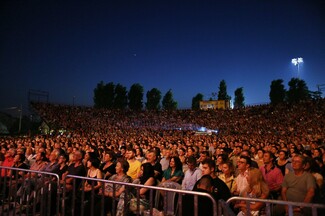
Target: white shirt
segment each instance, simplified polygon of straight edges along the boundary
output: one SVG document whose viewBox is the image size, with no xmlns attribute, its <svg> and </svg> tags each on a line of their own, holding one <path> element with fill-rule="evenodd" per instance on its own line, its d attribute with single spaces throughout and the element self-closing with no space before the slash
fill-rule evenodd
<svg viewBox="0 0 325 216">
<path fill-rule="evenodd" d="M 182 182 L 182 189 L 186 190 L 190 190 L 191 191 L 196 183 L 202 176 L 202 170 L 197 167 L 193 170 L 188 169 L 185 173 L 185 176 Z"/>
</svg>

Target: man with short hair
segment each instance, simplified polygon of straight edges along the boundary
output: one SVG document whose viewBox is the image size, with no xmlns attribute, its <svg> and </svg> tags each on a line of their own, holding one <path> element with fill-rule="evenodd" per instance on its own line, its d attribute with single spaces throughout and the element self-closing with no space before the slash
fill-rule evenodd
<svg viewBox="0 0 325 216">
<path fill-rule="evenodd" d="M 151 150 L 147 153 L 146 158 L 147 156 L 147 160 L 143 162 L 147 162 L 151 164 L 154 168 L 154 174 L 156 179 L 160 181 L 161 181 L 163 172 L 162 170 L 162 166 L 161 165 L 157 159 L 157 153 L 155 149 Z"/>
<path fill-rule="evenodd" d="M 162 151 L 162 157 L 160 161 L 160 163 L 162 167 L 162 171 L 164 171 L 169 167 L 169 163 L 171 154 L 170 150 L 166 148 L 165 147 Z"/>
<path fill-rule="evenodd" d="M 129 168 L 127 172 L 127 175 L 131 177 L 133 181 L 134 180 L 137 179 L 141 169 L 141 162 L 137 160 L 136 160 L 135 156 L 136 154 L 136 150 L 133 148 L 128 148 L 125 155 L 128 163 L 129 163 Z"/>
<path fill-rule="evenodd" d="M 264 166 L 261 166 L 260 169 L 262 173 L 263 177 L 266 182 L 268 186 L 270 191 L 270 195 L 272 199 L 277 199 L 280 194 L 281 189 L 281 185 L 283 181 L 283 176 L 281 170 L 277 167 L 276 167 L 274 163 L 275 157 L 273 153 L 268 151 L 264 153 L 263 158 Z"/>
<path fill-rule="evenodd" d="M 304 167 L 306 163 L 305 158 L 301 155 L 297 155 L 292 158 L 292 164 L 293 172 L 289 172 L 284 178 L 282 185 L 281 195 L 283 200 L 288 201 L 310 203 L 312 202 L 315 192 L 316 184 L 315 179 L 312 174 L 304 171 Z M 294 211 L 303 215 L 310 215 L 310 208 L 296 207 L 295 206 Z M 285 208 L 286 212 L 288 213 L 288 208 L 286 205 Z"/>
<path fill-rule="evenodd" d="M 220 179 L 216 176 L 215 171 L 215 161 L 213 161 L 213 160 L 209 158 L 202 161 L 202 176 L 206 175 L 210 175 L 212 177 L 213 181 L 214 190 L 213 195 L 216 200 L 222 199 L 226 201 L 227 200 L 231 197 L 231 194 L 229 189 L 225 183 Z M 199 180 L 195 185 L 193 190 L 196 190 L 198 185 Z"/>
<path fill-rule="evenodd" d="M 187 159 L 188 170 L 185 173 L 184 180 L 183 178 L 182 185 L 182 189 L 187 190 L 192 190 L 197 181 L 202 177 L 202 173 L 201 169 L 198 168 L 197 165 L 195 157 L 191 156 Z"/>
<path fill-rule="evenodd" d="M 248 173 L 248 171 L 250 167 L 251 162 L 251 158 L 247 156 L 240 156 L 237 162 L 237 169 L 239 174 L 238 175 L 235 179 L 237 185 L 237 189 L 234 193 L 235 195 L 239 195 L 245 190 L 248 185 L 247 179 Z"/>
</svg>

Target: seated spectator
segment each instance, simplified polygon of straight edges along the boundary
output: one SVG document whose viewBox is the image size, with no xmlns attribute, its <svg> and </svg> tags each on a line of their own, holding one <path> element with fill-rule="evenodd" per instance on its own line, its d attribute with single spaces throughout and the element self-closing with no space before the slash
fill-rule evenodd
<svg viewBox="0 0 325 216">
<path fill-rule="evenodd" d="M 269 151 L 268 151 L 264 153 L 263 160 L 265 165 L 259 168 L 262 173 L 263 177 L 267 184 L 269 188 L 270 192 L 270 198 L 273 199 L 278 199 L 281 189 L 281 185 L 283 181 L 283 176 L 281 170 L 274 165 L 275 161 L 275 157 L 273 153 Z"/>
<path fill-rule="evenodd" d="M 231 194 L 229 189 L 225 183 L 220 179 L 216 176 L 215 171 L 215 162 L 211 159 L 209 158 L 202 161 L 202 175 L 209 175 L 211 176 L 213 180 L 213 184 L 214 190 L 213 195 L 216 200 L 222 199 L 226 201 L 227 200 L 231 197 Z M 197 182 L 193 190 L 196 190 L 198 182 Z"/>
<path fill-rule="evenodd" d="M 210 175 L 203 175 L 201 179 L 197 182 L 196 187 L 193 191 L 209 193 L 213 197 L 214 190 L 215 191 L 213 179 Z M 214 210 L 213 207 L 212 201 L 207 197 L 203 196 L 198 196 L 198 203 L 197 207 L 198 215 L 213 215 Z M 195 211 L 194 206 L 195 206 L 194 201 L 194 196 L 192 195 L 184 195 L 182 199 L 182 213 L 183 215 L 190 216 L 195 215 Z"/>
<path fill-rule="evenodd" d="M 163 183 L 167 181 L 172 181 L 181 184 L 184 174 L 182 170 L 182 164 L 180 160 L 177 156 L 172 156 L 169 163 L 169 167 L 163 172 L 163 177 L 161 183 Z"/>
<path fill-rule="evenodd" d="M 104 162 L 101 164 L 100 169 L 103 173 L 104 175 L 104 179 L 109 179 L 112 175 L 116 174 L 115 168 L 116 166 L 115 162 L 114 164 L 115 155 L 113 151 L 106 151 L 104 158 Z"/>
<path fill-rule="evenodd" d="M 240 196 L 245 197 L 253 198 L 266 199 L 269 195 L 269 190 L 267 185 L 263 178 L 262 172 L 259 169 L 255 168 L 250 168 L 247 176 L 248 186 L 244 189 L 240 195 Z M 250 210 L 250 215 L 254 216 L 258 216 L 260 211 L 264 204 L 263 202 L 250 202 L 249 208 Z M 245 201 L 242 201 L 236 204 L 235 203 L 235 208 L 239 208 L 241 210 L 240 211 L 237 216 L 242 216 L 246 215 L 247 209 L 247 205 Z"/>
<path fill-rule="evenodd" d="M 146 161 L 151 164 L 154 168 L 155 178 L 159 181 L 163 180 L 162 179 L 162 175 L 163 173 L 161 164 L 160 164 L 157 156 L 157 152 L 154 148 L 153 150 L 151 150 L 147 153 L 146 158 L 147 156 L 147 160 Z"/>
<path fill-rule="evenodd" d="M 87 170 L 88 168 L 87 176 L 88 178 L 101 179 L 102 179 L 102 173 L 99 167 L 100 162 L 99 159 L 95 158 L 90 158 L 87 162 Z M 96 194 L 97 193 L 102 184 L 101 182 L 97 181 L 94 182 L 94 183 L 90 180 L 85 181 L 85 182 L 83 190 L 86 192 L 91 192 L 89 191 L 94 190 Z"/>
<path fill-rule="evenodd" d="M 139 174 L 139 178 L 134 181 L 134 183 L 139 183 L 143 185 L 150 186 L 156 186 L 157 182 L 157 181 L 154 176 L 154 167 L 149 163 L 145 163 L 141 165 L 141 170 Z M 142 188 L 139 190 L 140 200 L 140 214 L 142 214 L 144 210 L 146 210 L 150 207 L 149 203 L 150 197 L 150 192 L 151 191 L 146 188 Z M 130 210 L 134 213 L 136 214 L 137 208 L 137 197 L 136 193 L 134 193 L 134 197 L 130 201 Z"/>
<path fill-rule="evenodd" d="M 187 190 L 193 190 L 193 188 L 196 183 L 202 176 L 202 171 L 197 166 L 196 159 L 192 156 L 190 156 L 187 160 L 188 169 L 185 173 L 184 180 L 183 178 L 182 185 L 182 189 Z"/>
<path fill-rule="evenodd" d="M 134 180 L 137 179 L 138 176 L 140 172 L 141 162 L 140 162 L 135 158 L 136 154 L 136 150 L 133 148 L 128 148 L 126 151 L 126 152 L 125 156 L 129 164 L 129 168 L 127 174 L 127 175 L 131 177 L 133 181 Z"/>
<path fill-rule="evenodd" d="M 238 160 L 237 161 L 237 169 L 239 174 L 238 175 L 235 179 L 237 187 L 235 193 L 234 191 L 234 195 L 238 195 L 241 194 L 248 185 L 247 179 L 248 171 L 250 167 L 251 162 L 251 158 L 247 156 L 240 156 Z"/>
<path fill-rule="evenodd" d="M 305 158 L 301 155 L 295 155 L 292 159 L 292 164 L 293 172 L 289 172 L 284 178 L 282 185 L 282 189 L 281 193 L 283 201 L 289 201 L 298 202 L 311 203 L 313 199 L 315 193 L 316 183 L 314 177 L 309 173 L 304 171 L 304 167 L 306 163 Z M 310 209 L 297 206 L 293 209 L 295 213 L 299 213 L 305 215 L 311 215 Z M 277 214 L 280 214 L 283 209 L 283 206 L 279 206 L 277 209 Z M 289 207 L 285 206 L 285 212 L 288 213 L 288 208 Z"/>
<path fill-rule="evenodd" d="M 116 199 L 116 202 L 125 198 L 121 197 L 125 189 L 124 185 L 119 184 L 115 184 L 115 191 L 113 191 L 113 184 L 109 183 L 105 183 L 105 187 L 103 192 L 101 187 L 98 194 L 100 195 L 104 195 L 104 215 L 108 215 L 106 214 L 111 211 L 113 207 L 113 199 Z M 126 160 L 122 159 L 118 159 L 116 166 L 116 174 L 115 174 L 109 178 L 109 180 L 119 182 L 124 182 L 129 183 L 132 181 L 131 177 L 126 174 L 129 168 L 129 164 Z M 98 196 L 95 208 L 95 214 L 93 215 L 101 215 L 102 197 Z M 123 205 L 121 205 L 117 206 L 118 210 L 123 211 L 124 206 L 124 202 Z"/>
<path fill-rule="evenodd" d="M 281 171 L 283 176 L 285 175 L 285 169 L 287 164 L 290 163 L 288 159 L 288 155 L 287 151 L 283 150 L 279 150 L 278 157 L 278 158 L 275 164 Z"/>
<path fill-rule="evenodd" d="M 223 163 L 222 168 L 222 172 L 218 177 L 224 182 L 225 182 L 231 193 L 232 194 L 236 191 L 237 187 L 237 186 L 234 175 L 234 167 L 232 162 L 231 161 L 227 161 L 229 162 Z"/>
</svg>

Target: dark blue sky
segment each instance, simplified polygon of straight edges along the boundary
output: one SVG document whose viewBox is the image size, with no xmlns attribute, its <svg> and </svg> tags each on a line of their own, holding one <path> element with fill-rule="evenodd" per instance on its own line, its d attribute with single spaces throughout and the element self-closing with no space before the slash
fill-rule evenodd
<svg viewBox="0 0 325 216">
<path fill-rule="evenodd" d="M 156 0 L 144 1 L 136 0 L 128 1 L 118 0 L 110 1 L 54 0 L 42 0 L 22 1 L 2 0 L 0 15 L 0 109 L 27 103 L 27 93 L 30 88 L 49 92 L 50 102 L 72 104 L 74 95 L 76 105 L 93 105 L 93 90 L 99 81 L 119 83 L 129 88 L 133 83 L 140 83 L 144 88 L 144 102 L 147 91 L 155 87 L 164 94 L 171 88 L 179 108 L 189 108 L 193 97 L 198 93 L 202 93 L 206 100 L 210 98 L 212 92 L 217 92 L 221 80 L 226 79 L 228 94 L 234 98 L 235 88 L 244 87 L 245 104 L 252 104 L 269 102 L 269 90 L 272 79 L 284 79 L 285 86 L 293 76 L 297 76 L 297 68 L 290 63 L 293 57 L 304 57 L 304 62 L 300 68 L 300 78 L 305 80 L 310 90 L 316 90 L 316 84 L 325 84 L 325 8 L 322 0 L 238 0 L 194 1 L 188 0 L 178 1 Z"/>
</svg>

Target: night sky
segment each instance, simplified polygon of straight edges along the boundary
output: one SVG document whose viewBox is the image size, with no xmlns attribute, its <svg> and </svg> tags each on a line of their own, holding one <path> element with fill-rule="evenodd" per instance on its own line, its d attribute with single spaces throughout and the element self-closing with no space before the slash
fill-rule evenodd
<svg viewBox="0 0 325 216">
<path fill-rule="evenodd" d="M 202 93 L 206 100 L 210 98 L 212 92 L 217 92 L 221 79 L 226 80 L 228 93 L 233 99 L 235 88 L 243 87 L 246 105 L 268 103 L 271 80 L 283 79 L 286 87 L 290 78 L 298 76 L 297 69 L 291 62 L 292 58 L 303 57 L 304 63 L 300 65 L 300 78 L 305 80 L 310 90 L 317 90 L 316 84 L 325 84 L 325 6 L 322 0 L 217 0 L 213 1 L 199 0 L 195 1 L 187 0 L 180 1 L 156 0 L 145 1 L 135 0 L 126 1 L 122 0 L 109 1 L 57 0 L 1 0 L 0 7 L 0 109 L 27 104 L 28 89 L 49 91 L 49 101 L 55 103 L 72 104 L 74 99 L 75 104 L 93 106 L 93 91 L 99 81 L 119 83 L 129 89 L 132 84 L 139 83 L 144 87 L 144 103 L 146 99 L 146 92 L 155 87 L 162 91 L 162 97 L 170 88 L 180 108 L 190 108 L 192 98 L 198 93 Z"/>
</svg>

